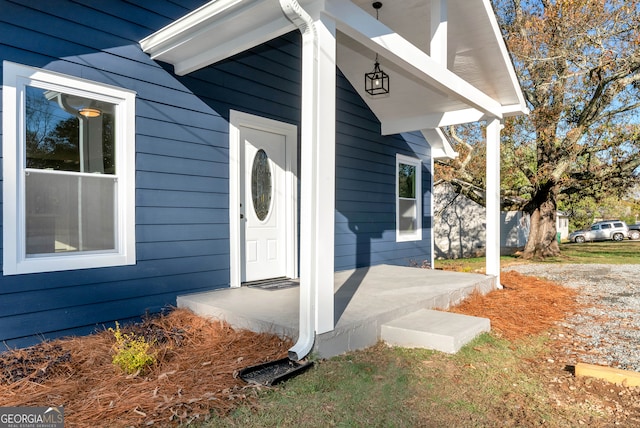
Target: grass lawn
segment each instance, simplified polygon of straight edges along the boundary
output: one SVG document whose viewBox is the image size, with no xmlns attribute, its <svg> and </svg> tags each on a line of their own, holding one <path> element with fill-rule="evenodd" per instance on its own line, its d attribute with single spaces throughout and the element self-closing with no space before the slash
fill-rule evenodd
<svg viewBox="0 0 640 428">
<path fill-rule="evenodd" d="M 391 347 L 381 344 L 369 349 L 333 358 L 315 365 L 311 371 L 290 380 L 280 387 L 262 391 L 257 405 L 241 407 L 227 417 L 213 419 L 202 427 L 286 427 L 292 426 L 313 427 L 327 426 L 352 427 L 445 427 L 544 426 L 564 427 L 573 425 L 578 420 L 591 424 L 599 421 L 602 414 L 579 401 L 558 406 L 548 390 L 548 360 L 545 335 L 533 337 L 513 343 L 485 333 L 454 355 L 425 350 L 411 350 Z"/>
<path fill-rule="evenodd" d="M 634 241 L 626 240 L 621 242 L 608 241 L 596 242 L 589 242 L 581 244 L 571 243 L 564 243 L 560 244 L 561 256 L 547 259 L 542 263 L 550 263 L 554 264 L 561 263 L 595 264 L 599 263 L 616 264 L 640 264 L 640 240 Z M 435 267 L 439 269 L 455 270 L 466 272 L 483 272 L 485 267 L 485 257 L 476 257 L 478 258 L 443 260 L 435 260 Z M 517 256 L 501 256 L 501 265 L 503 268 L 511 264 L 529 263 L 529 261 L 524 260 Z"/>
<path fill-rule="evenodd" d="M 619 264 L 640 264 L 640 240 L 633 241 L 629 240 L 619 242 L 612 241 L 594 242 L 590 242 L 581 244 L 571 243 L 561 244 L 561 256 L 545 261 L 549 263 L 577 263 L 592 264 L 596 263 Z"/>
</svg>

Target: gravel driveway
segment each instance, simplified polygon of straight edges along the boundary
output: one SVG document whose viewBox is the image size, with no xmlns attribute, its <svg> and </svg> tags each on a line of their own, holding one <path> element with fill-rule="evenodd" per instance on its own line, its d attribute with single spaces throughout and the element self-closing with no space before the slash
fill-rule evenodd
<svg viewBox="0 0 640 428">
<path fill-rule="evenodd" d="M 579 314 L 571 317 L 561 324 L 564 328 L 560 336 L 564 343 L 562 352 L 566 354 L 568 362 L 572 364 L 581 362 L 604 365 L 629 370 L 640 371 L 640 265 L 576 264 L 551 265 L 547 264 L 528 264 L 508 267 L 504 270 L 514 270 L 524 274 L 547 279 L 579 290 L 579 302 L 586 306 Z"/>
</svg>

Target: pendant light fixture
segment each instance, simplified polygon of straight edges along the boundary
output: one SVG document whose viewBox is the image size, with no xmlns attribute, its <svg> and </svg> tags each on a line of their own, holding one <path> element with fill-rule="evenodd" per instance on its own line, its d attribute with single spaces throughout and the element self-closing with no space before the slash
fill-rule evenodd
<svg viewBox="0 0 640 428">
<path fill-rule="evenodd" d="M 365 89 L 369 94 L 373 96 L 387 94 L 389 93 L 389 75 L 381 69 L 378 59 L 378 54 L 376 54 L 373 72 L 365 73 Z M 376 19 L 379 19 L 379 11 L 382 6 L 382 2 L 377 2 L 377 1 L 371 4 L 376 11 Z"/>
<path fill-rule="evenodd" d="M 102 115 L 102 111 L 98 108 L 97 102 L 94 100 L 87 105 L 85 105 L 78 109 L 78 113 L 86 118 L 94 118 L 98 117 Z"/>
<path fill-rule="evenodd" d="M 84 108 L 80 108 L 78 112 L 83 116 L 87 118 L 92 118 L 99 117 L 101 114 L 101 110 L 98 109 L 93 107 L 82 107 Z"/>
</svg>

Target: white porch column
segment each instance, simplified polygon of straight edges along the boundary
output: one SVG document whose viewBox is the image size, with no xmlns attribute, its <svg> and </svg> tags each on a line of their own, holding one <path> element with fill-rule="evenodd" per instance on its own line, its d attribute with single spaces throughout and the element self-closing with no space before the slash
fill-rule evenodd
<svg viewBox="0 0 640 428">
<path fill-rule="evenodd" d="M 446 68 L 448 68 L 447 39 L 448 35 L 447 0 L 431 0 L 430 45 L 430 57 L 441 64 Z"/>
<path fill-rule="evenodd" d="M 435 160 L 432 152 L 430 162 L 430 169 L 429 171 L 431 175 L 429 193 L 430 191 L 430 212 L 431 216 L 430 229 L 430 265 L 431 269 L 435 269 L 435 220 L 434 209 L 435 205 L 434 188 L 434 180 L 433 178 L 434 174 Z"/>
<path fill-rule="evenodd" d="M 492 119 L 488 121 L 486 133 L 486 216 L 486 274 L 496 276 L 496 285 L 501 289 L 500 280 L 500 133 L 502 126 L 499 119 Z"/>
<path fill-rule="evenodd" d="M 333 330 L 334 326 L 334 232 L 335 210 L 335 104 L 336 82 L 336 38 L 335 21 L 321 14 L 313 18 L 294 0 L 280 0 L 282 10 L 302 33 L 301 131 L 300 206 L 300 316 L 298 341 L 289 351 L 290 358 L 301 359 L 311 351 L 316 335 Z"/>
<path fill-rule="evenodd" d="M 318 335 L 334 329 L 334 301 L 335 181 L 335 142 L 336 102 L 336 28 L 334 20 L 324 15 L 315 22 L 318 40 L 317 60 L 315 66 L 317 70 L 316 114 L 315 120 L 317 124 L 313 138 L 313 148 L 305 153 L 304 146 L 306 139 L 303 135 L 302 164 L 303 177 L 302 192 L 308 192 L 315 199 L 312 203 L 314 221 L 308 225 L 309 235 L 301 234 L 301 247 L 307 251 L 312 264 L 312 279 L 315 283 L 317 304 L 316 309 L 316 331 Z M 313 162 L 312 175 L 305 175 L 304 170 Z M 302 216 L 303 222 L 308 221 L 303 210 Z M 306 202 L 302 199 L 302 209 Z M 301 258 L 305 260 L 305 255 L 301 253 Z M 303 100 L 303 111 L 306 104 Z"/>
</svg>

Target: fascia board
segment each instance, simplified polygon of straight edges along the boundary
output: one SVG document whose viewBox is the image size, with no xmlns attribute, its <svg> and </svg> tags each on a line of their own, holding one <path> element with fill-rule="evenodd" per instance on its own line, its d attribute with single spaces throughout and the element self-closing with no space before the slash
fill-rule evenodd
<svg viewBox="0 0 640 428">
<path fill-rule="evenodd" d="M 162 55 L 171 50 L 175 49 L 185 42 L 193 39 L 197 34 L 213 25 L 216 25 L 216 21 L 240 7 L 254 2 L 257 0 L 216 0 L 208 3 L 141 40 L 140 44 L 144 52 L 150 55 L 152 59 Z"/>
<path fill-rule="evenodd" d="M 389 135 L 422 129 L 433 129 L 448 126 L 480 121 L 487 117 L 484 112 L 471 108 L 461 110 L 430 114 L 415 117 L 392 119 L 386 119 L 382 124 L 381 131 L 383 135 Z"/>
<path fill-rule="evenodd" d="M 490 23 L 501 53 L 504 65 L 508 72 L 511 82 L 513 88 L 519 101 L 518 108 L 504 113 L 507 115 L 514 115 L 529 114 L 529 110 L 526 104 L 520 83 L 518 78 L 501 31 L 493 8 L 489 0 L 483 0 L 483 4 Z"/>
<path fill-rule="evenodd" d="M 455 74 L 444 67 L 421 50 L 383 24 L 349 1 L 343 0 L 326 0 L 326 13 L 332 16 L 336 21 L 338 30 L 386 58 L 424 82 L 440 91 L 492 116 L 498 118 L 502 118 L 502 107 L 498 102 Z"/>
</svg>

